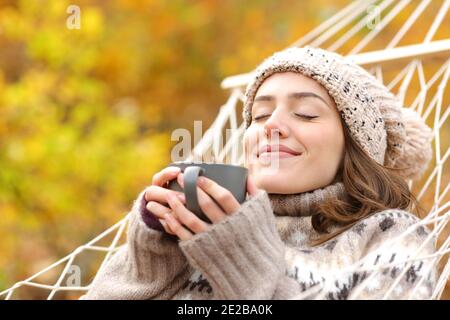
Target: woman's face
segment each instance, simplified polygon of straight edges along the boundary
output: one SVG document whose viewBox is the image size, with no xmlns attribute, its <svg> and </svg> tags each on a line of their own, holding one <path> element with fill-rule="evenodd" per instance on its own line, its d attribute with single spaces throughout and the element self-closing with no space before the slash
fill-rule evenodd
<svg viewBox="0 0 450 320">
<path fill-rule="evenodd" d="M 257 91 L 252 109 L 252 120 L 251 124 L 244 134 L 244 150 L 249 171 L 258 187 L 265 190 L 269 193 L 288 194 L 304 192 L 324 187 L 332 183 L 339 170 L 343 158 L 345 145 L 344 134 L 338 111 L 334 101 L 320 84 L 310 78 L 294 72 L 274 73 L 264 81 Z"/>
</svg>

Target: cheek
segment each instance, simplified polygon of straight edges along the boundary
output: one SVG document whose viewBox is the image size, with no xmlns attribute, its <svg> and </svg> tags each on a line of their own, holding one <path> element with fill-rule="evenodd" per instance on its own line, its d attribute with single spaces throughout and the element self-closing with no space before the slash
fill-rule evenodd
<svg viewBox="0 0 450 320">
<path fill-rule="evenodd" d="M 309 128 L 304 130 L 296 130 L 296 138 L 304 147 L 311 156 L 320 156 L 326 154 L 334 154 L 340 150 L 343 146 L 343 132 L 341 127 L 334 125 L 330 123 L 328 124 L 324 123 L 324 124 L 313 129 Z"/>
<path fill-rule="evenodd" d="M 247 133 L 246 131 L 243 137 L 243 148 L 244 156 L 247 156 L 249 148 L 250 143 L 249 138 L 250 138 L 248 134 Z"/>
<path fill-rule="evenodd" d="M 244 134 L 243 139 L 243 146 L 244 160 L 244 164 L 249 170 L 251 174 L 252 168 L 251 162 L 252 164 L 251 157 L 250 149 L 252 138 L 252 136 L 248 129 L 247 129 Z"/>
<path fill-rule="evenodd" d="M 245 156 L 249 155 L 252 151 L 256 151 L 253 149 L 257 146 L 258 140 L 258 133 L 259 133 L 258 129 L 251 125 L 245 132 L 243 138 L 243 148 L 244 154 Z"/>
</svg>

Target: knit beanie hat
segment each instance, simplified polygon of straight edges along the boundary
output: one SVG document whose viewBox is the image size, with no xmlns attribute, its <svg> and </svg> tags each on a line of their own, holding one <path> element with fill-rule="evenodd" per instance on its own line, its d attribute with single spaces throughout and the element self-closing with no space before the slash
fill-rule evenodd
<svg viewBox="0 0 450 320">
<path fill-rule="evenodd" d="M 257 90 L 266 78 L 275 73 L 284 72 L 296 72 L 315 80 L 323 86 L 334 100 L 338 110 L 352 136 L 365 152 L 379 164 L 399 169 L 398 173 L 406 179 L 419 179 L 427 168 L 432 156 L 432 149 L 431 142 L 433 133 L 416 111 L 403 107 L 401 101 L 388 90 L 381 82 L 360 66 L 348 59 L 336 53 L 313 47 L 306 46 L 301 48 L 289 48 L 275 53 L 263 61 L 254 71 L 245 91 L 243 115 L 247 129 L 251 122 L 251 110 Z"/>
</svg>

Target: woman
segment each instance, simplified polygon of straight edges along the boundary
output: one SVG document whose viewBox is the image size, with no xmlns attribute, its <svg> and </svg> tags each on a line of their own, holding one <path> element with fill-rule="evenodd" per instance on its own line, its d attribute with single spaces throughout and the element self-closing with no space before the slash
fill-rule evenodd
<svg viewBox="0 0 450 320">
<path fill-rule="evenodd" d="M 246 90 L 244 105 L 245 132 L 244 141 L 246 160 L 250 176 L 247 185 L 250 197 L 242 206 L 224 189 L 209 179 L 199 179 L 199 204 L 213 223 L 202 222 L 186 208 L 183 195 L 165 188 L 166 182 L 175 178 L 183 185 L 183 174 L 176 168 L 166 168 L 154 176 L 152 185 L 140 194 L 131 212 L 127 245 L 121 248 L 97 275 L 84 299 L 378 299 L 384 297 L 398 299 L 425 299 L 431 296 L 436 280 L 436 269 L 429 259 L 416 259 L 410 264 L 401 262 L 419 252 L 422 257 L 435 253 L 434 240 L 423 225 L 411 231 L 411 226 L 420 220 L 407 211 L 416 201 L 408 189 L 405 178 L 417 179 L 422 175 L 431 158 L 431 131 L 415 113 L 405 110 L 388 90 L 364 69 L 336 54 L 317 48 L 305 47 L 287 49 L 276 53 L 264 61 L 256 70 Z M 403 234 L 401 241 L 395 238 Z M 377 270 L 383 264 L 388 266 Z"/>
</svg>

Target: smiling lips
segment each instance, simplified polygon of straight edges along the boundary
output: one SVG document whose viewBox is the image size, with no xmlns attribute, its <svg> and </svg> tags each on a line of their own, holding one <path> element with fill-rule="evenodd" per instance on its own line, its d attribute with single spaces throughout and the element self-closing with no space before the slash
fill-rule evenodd
<svg viewBox="0 0 450 320">
<path fill-rule="evenodd" d="M 277 156 L 280 158 L 285 158 L 298 156 L 302 154 L 303 153 L 297 152 L 288 147 L 284 145 L 280 144 L 281 145 L 265 145 L 261 147 L 258 151 L 258 158 L 261 157 L 272 157 Z"/>
</svg>

